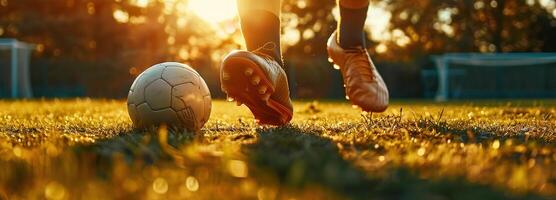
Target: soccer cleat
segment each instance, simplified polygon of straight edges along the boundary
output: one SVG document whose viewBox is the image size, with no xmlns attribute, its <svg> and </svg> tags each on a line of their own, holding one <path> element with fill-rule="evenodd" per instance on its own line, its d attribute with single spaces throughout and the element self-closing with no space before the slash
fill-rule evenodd
<svg viewBox="0 0 556 200">
<path fill-rule="evenodd" d="M 256 76 L 254 77 L 253 77 L 251 82 L 253 86 L 259 85 L 261 79 L 259 78 L 261 77 Z"/>
<path fill-rule="evenodd" d="M 275 43 L 268 43 L 259 49 L 251 52 L 247 51 L 233 51 L 224 58 L 221 70 L 221 82 L 222 90 L 232 99 L 247 106 L 260 124 L 277 125 L 285 125 L 292 119 L 293 111 L 293 107 L 289 95 L 289 88 L 286 73 L 274 58 L 260 51 L 274 48 Z"/>
<path fill-rule="evenodd" d="M 376 69 L 366 50 L 362 47 L 358 47 L 354 49 L 344 49 L 340 47 L 337 41 L 337 34 L 335 31 L 328 41 L 327 48 L 329 56 L 334 63 L 336 69 L 340 70 L 343 77 L 346 95 L 347 93 L 346 99 L 350 100 L 354 105 L 360 107 L 363 111 L 370 112 L 382 112 L 386 110 L 389 102 L 389 93 L 386 85 L 378 71 Z"/>
</svg>

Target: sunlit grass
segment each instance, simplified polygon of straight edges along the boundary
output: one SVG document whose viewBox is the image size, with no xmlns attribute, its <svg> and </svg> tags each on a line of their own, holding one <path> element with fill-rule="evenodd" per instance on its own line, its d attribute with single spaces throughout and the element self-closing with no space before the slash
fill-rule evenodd
<svg viewBox="0 0 556 200">
<path fill-rule="evenodd" d="M 222 101 L 214 101 L 211 119 L 200 134 L 176 133 L 163 128 L 147 133 L 133 132 L 124 101 L 82 100 L 58 101 L 4 101 L 0 103 L 0 199 L 77 199 L 131 198 L 136 199 L 180 199 L 184 198 L 207 199 L 251 198 L 256 199 L 301 199 L 346 198 L 350 199 L 395 198 L 427 199 L 434 198 L 481 198 L 496 199 L 519 198 L 555 198 L 556 191 L 556 103 L 551 101 L 527 102 L 484 102 L 439 104 L 424 102 L 396 103 L 384 114 L 360 113 L 345 102 L 295 102 L 296 113 L 291 125 L 278 128 L 257 126 L 247 109 Z"/>
</svg>

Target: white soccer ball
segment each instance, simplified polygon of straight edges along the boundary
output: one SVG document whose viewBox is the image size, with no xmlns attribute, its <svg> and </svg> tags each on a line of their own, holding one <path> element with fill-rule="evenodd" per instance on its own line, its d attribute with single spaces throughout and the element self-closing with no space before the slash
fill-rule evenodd
<svg viewBox="0 0 556 200">
<path fill-rule="evenodd" d="M 205 82 L 199 74 L 192 68 L 184 64 L 173 62 L 168 62 L 155 65 L 147 69 L 136 78 L 131 87 L 128 96 L 127 102 L 128 112 L 135 128 L 143 129 L 153 126 L 158 126 L 164 124 L 170 127 L 181 128 L 191 131 L 196 131 L 200 130 L 210 117 L 211 109 L 211 99 L 210 92 Z"/>
</svg>

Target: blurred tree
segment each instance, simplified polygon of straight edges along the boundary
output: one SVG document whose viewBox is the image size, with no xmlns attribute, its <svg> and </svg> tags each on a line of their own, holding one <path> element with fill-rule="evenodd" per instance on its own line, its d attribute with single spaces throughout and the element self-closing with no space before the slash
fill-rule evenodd
<svg viewBox="0 0 556 200">
<path fill-rule="evenodd" d="M 189 63 L 202 74 L 215 96 L 221 96 L 218 78 L 218 69 L 221 58 L 232 49 L 240 48 L 243 44 L 238 26 L 237 18 L 217 23 L 207 23 L 187 10 L 188 0 L 150 0 L 145 4 L 139 4 L 134 0 L 65 0 L 47 1 L 25 0 L 0 0 L 0 37 L 10 37 L 37 44 L 37 48 L 33 62 L 32 77 L 34 88 L 45 92 L 38 94 L 46 95 L 61 88 L 79 86 L 85 90 L 81 95 L 94 96 L 124 97 L 134 77 L 150 65 L 165 61 L 175 61 Z M 385 5 L 385 9 L 392 13 L 388 31 L 382 35 L 386 40 L 368 41 L 371 53 L 392 90 L 392 95 L 397 96 L 398 87 L 412 92 L 418 89 L 407 87 L 407 81 L 417 81 L 419 64 L 408 64 L 432 54 L 447 52 L 485 52 L 552 51 L 556 50 L 556 22 L 549 12 L 554 12 L 541 3 L 547 1 L 523 0 L 374 0 L 373 5 Z M 335 0 L 283 0 L 283 43 L 286 61 L 295 96 L 304 97 L 343 97 L 342 78 L 327 60 L 326 41 L 336 27 L 336 21 L 332 14 L 335 6 Z M 405 63 L 388 64 L 384 61 Z"/>
<path fill-rule="evenodd" d="M 395 37 L 389 45 L 390 55 L 403 55 L 407 58 L 435 53 L 450 52 L 509 52 L 532 51 L 541 51 L 544 45 L 543 26 L 554 21 L 547 10 L 536 1 L 510 0 L 471 0 L 467 1 L 423 0 L 408 1 L 390 0 L 389 9 L 392 13 L 391 30 L 407 36 L 412 40 L 406 47 L 397 46 Z"/>
<path fill-rule="evenodd" d="M 7 32 L 1 37 L 11 37 L 37 44 L 37 49 L 34 61 L 39 64 L 32 71 L 35 88 L 55 86 L 77 86 L 81 85 L 87 89 L 87 94 L 92 96 L 105 95 L 111 96 L 122 92 L 123 86 L 130 80 L 121 73 L 127 74 L 127 68 L 121 67 L 130 65 L 134 60 L 121 59 L 126 49 L 138 42 L 129 37 L 130 27 L 118 24 L 112 16 L 112 8 L 120 6 L 131 6 L 127 3 L 108 0 L 87 0 L 36 1 L 30 0 L 7 1 L 3 0 L 7 3 L 1 9 L 3 14 L 0 15 L 0 26 L 7 27 Z"/>
<path fill-rule="evenodd" d="M 286 63 L 290 73 L 290 81 L 294 87 L 293 94 L 301 98 L 318 97 L 343 96 L 343 91 L 341 78 L 337 71 L 333 70 L 332 65 L 327 60 L 326 43 L 330 35 L 336 28 L 336 23 L 332 11 L 336 5 L 335 0 L 283 0 L 282 26 L 284 42 Z"/>
<path fill-rule="evenodd" d="M 113 0 L 61 0 L 57 1 L 13 0 L 0 0 L 0 36 L 14 38 L 37 44 L 37 49 L 34 60 L 33 79 L 34 88 L 47 91 L 38 93 L 46 96 L 51 86 L 60 90 L 74 86 L 85 89 L 85 93 L 80 95 L 123 97 L 135 76 L 152 64 L 165 61 L 178 61 L 190 63 L 211 74 L 217 74 L 213 68 L 213 60 L 218 60 L 211 56 L 215 49 L 226 51 L 225 44 L 233 44 L 229 39 L 236 33 L 228 34 L 219 40 L 214 39 L 217 33 L 193 15 L 183 15 L 173 10 L 168 11 L 168 8 L 177 9 L 184 6 L 170 6 L 160 1 L 152 1 L 148 5 L 140 6 L 131 1 Z M 188 1 L 181 1 L 177 3 L 184 4 Z"/>
</svg>

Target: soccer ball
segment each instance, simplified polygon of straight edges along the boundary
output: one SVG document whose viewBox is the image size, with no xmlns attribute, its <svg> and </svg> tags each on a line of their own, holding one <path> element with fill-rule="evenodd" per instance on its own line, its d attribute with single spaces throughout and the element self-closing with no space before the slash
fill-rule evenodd
<svg viewBox="0 0 556 200">
<path fill-rule="evenodd" d="M 211 97 L 210 92 L 205 82 L 199 74 L 192 68 L 184 64 L 173 62 L 167 62 L 154 65 L 149 68 L 138 76 L 133 83 L 128 94 L 127 104 L 129 116 L 133 122 L 135 128 L 142 129 L 163 124 L 173 128 L 185 129 L 189 131 L 196 131 L 200 130 L 210 117 L 211 109 Z"/>
</svg>

